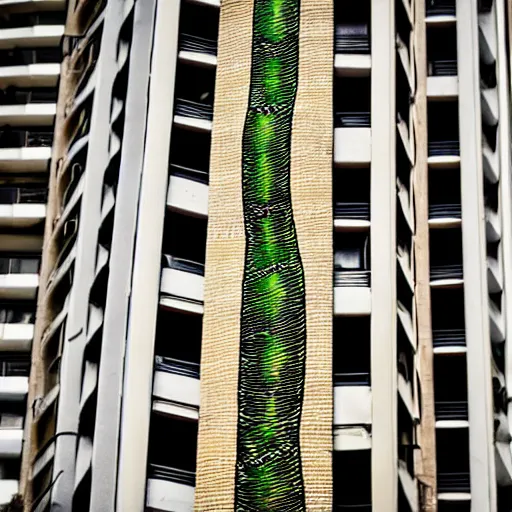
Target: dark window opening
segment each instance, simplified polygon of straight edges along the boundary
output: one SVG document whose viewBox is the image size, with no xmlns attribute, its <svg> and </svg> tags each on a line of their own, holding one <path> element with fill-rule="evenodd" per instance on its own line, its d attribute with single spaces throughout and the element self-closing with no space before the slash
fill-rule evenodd
<svg viewBox="0 0 512 512">
<path fill-rule="evenodd" d="M 335 511 L 344 511 L 349 512 L 355 510 L 358 512 L 371 512 L 372 508 L 372 482 L 371 459 L 371 450 L 363 450 L 359 451 L 337 451 L 333 452 L 333 499 Z M 349 472 L 346 468 L 350 468 Z"/>
<path fill-rule="evenodd" d="M 370 53 L 371 35 L 371 6 L 369 0 L 354 0 L 356 1 L 341 3 L 335 1 L 335 53 L 354 54 L 366 54 Z"/>
<path fill-rule="evenodd" d="M 457 75 L 457 49 L 456 26 L 450 26 L 448 27 L 429 27 L 427 30 L 427 57 L 428 61 L 427 68 L 429 76 L 452 76 Z"/>
<path fill-rule="evenodd" d="M 426 0 L 426 12 L 427 16 L 444 15 L 455 15 L 456 11 L 455 0 Z"/>
<path fill-rule="evenodd" d="M 428 106 L 428 152 L 429 156 L 457 156 L 460 154 L 459 143 L 459 133 L 458 104 L 455 102 L 430 102 Z"/>
<path fill-rule="evenodd" d="M 213 107 L 215 84 L 215 70 L 184 64 L 178 64 L 175 94 L 176 98 L 175 109 L 175 115 L 195 118 L 209 120 L 213 119 Z"/>
<path fill-rule="evenodd" d="M 51 147 L 53 140 L 53 127 L 17 127 L 15 129 L 8 125 L 4 125 L 0 130 L 0 148 L 40 147 Z"/>
<path fill-rule="evenodd" d="M 430 234 L 430 277 L 431 281 L 447 279 L 463 279 L 462 248 L 462 234 L 460 228 L 454 229 L 432 230 Z"/>
<path fill-rule="evenodd" d="M 371 347 L 370 334 L 370 317 L 334 317 L 333 336 L 333 355 L 334 381 L 335 385 L 366 386 L 370 386 Z"/>
<path fill-rule="evenodd" d="M 0 105 L 24 105 L 30 103 L 55 103 L 57 100 L 57 88 L 43 88 L 45 87 L 26 89 L 28 88 L 19 88 L 12 86 L 0 90 Z"/>
<path fill-rule="evenodd" d="M 333 192 L 334 200 L 334 217 L 338 219 L 370 220 L 370 170 L 367 168 L 359 168 L 357 169 L 346 169 L 334 172 L 334 188 Z"/>
<path fill-rule="evenodd" d="M 410 415 L 403 402 L 399 399 L 398 403 L 397 416 L 397 438 L 399 466 L 400 464 L 407 470 L 412 478 L 414 475 L 414 461 L 415 441 L 414 425 L 412 422 Z"/>
<path fill-rule="evenodd" d="M 210 134 L 180 129 L 174 125 L 173 130 L 173 135 L 171 139 L 170 160 L 170 165 L 176 165 L 205 172 L 209 171 L 210 150 L 211 142 Z"/>
<path fill-rule="evenodd" d="M 465 347 L 465 336 L 464 294 L 462 289 L 431 289 L 432 318 L 433 340 L 434 347 L 453 346 Z"/>
<path fill-rule="evenodd" d="M 468 420 L 467 371 L 467 366 L 465 354 L 450 355 L 442 354 L 434 356 L 434 384 L 435 412 L 436 420 Z"/>
<path fill-rule="evenodd" d="M 461 219 L 461 201 L 460 174 L 457 172 L 429 172 L 429 219 L 457 218 Z"/>
<path fill-rule="evenodd" d="M 334 92 L 335 127 L 369 127 L 371 123 L 371 106 L 371 79 L 368 77 L 335 77 Z"/>
<path fill-rule="evenodd" d="M 469 442 L 469 433 L 468 429 L 437 429 L 436 435 L 437 469 L 437 474 L 438 492 L 466 493 L 470 492 Z"/>
<path fill-rule="evenodd" d="M 30 372 L 30 353 L 20 353 L 10 352 L 12 353 L 3 352 L 0 356 L 0 375 L 6 377 L 28 377 Z"/>
<path fill-rule="evenodd" d="M 18 48 L 0 50 L 0 66 L 18 66 L 34 64 L 48 64 L 52 63 L 59 64 L 62 59 L 61 48 L 49 47 L 47 48 L 34 48 L 36 49 Z"/>
</svg>

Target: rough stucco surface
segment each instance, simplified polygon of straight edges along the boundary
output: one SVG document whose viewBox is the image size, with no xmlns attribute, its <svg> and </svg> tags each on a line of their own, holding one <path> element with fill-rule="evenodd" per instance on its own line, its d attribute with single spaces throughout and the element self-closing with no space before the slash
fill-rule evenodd
<svg viewBox="0 0 512 512">
<path fill-rule="evenodd" d="M 221 11 L 216 94 L 210 167 L 209 217 L 206 262 L 201 379 L 201 396 L 195 509 L 201 511 L 233 510 L 235 490 L 236 430 L 241 298 L 245 245 L 242 203 L 242 137 L 249 92 L 253 1 L 224 0 Z M 307 350 L 305 389 L 300 437 L 307 510 L 325 511 L 332 509 L 332 267 L 332 89 L 333 57 L 332 52 L 333 0 L 301 0 L 299 64 L 299 81 L 293 123 L 291 161 L 291 194 L 298 240 L 305 274 L 306 296 Z"/>
</svg>

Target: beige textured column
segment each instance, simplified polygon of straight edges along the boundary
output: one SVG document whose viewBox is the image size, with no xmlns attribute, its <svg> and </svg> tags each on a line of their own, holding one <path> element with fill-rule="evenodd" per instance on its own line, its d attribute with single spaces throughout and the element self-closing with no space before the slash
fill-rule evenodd
<svg viewBox="0 0 512 512">
<path fill-rule="evenodd" d="M 199 512 L 233 510 L 234 501 L 241 296 L 245 245 L 242 204 L 241 162 L 242 136 L 248 100 L 251 62 L 252 1 L 224 0 L 221 7 L 220 29 L 210 172 L 208 240 L 207 244 L 201 375 L 201 399 L 195 507 Z M 299 59 L 299 83 L 295 108 L 292 137 L 291 188 L 295 223 L 305 275 L 306 290 L 307 350 L 305 393 L 301 426 L 301 445 L 307 510 L 327 511 L 332 508 L 332 299 L 332 144 L 333 0 L 302 0 Z"/>
<path fill-rule="evenodd" d="M 416 454 L 416 475 L 425 488 L 421 496 L 423 512 L 437 512 L 436 459 L 436 441 L 433 376 L 433 347 L 431 317 L 429 241 L 428 208 L 428 166 L 427 91 L 425 0 L 416 0 L 415 49 L 417 76 L 417 88 L 414 107 L 416 126 L 416 156 L 414 178 L 415 209 L 416 219 L 415 249 L 416 281 L 415 295 L 416 303 L 418 352 L 417 357 L 419 374 L 421 385 L 421 422 L 418 427 L 418 439 L 421 449 Z"/>
</svg>

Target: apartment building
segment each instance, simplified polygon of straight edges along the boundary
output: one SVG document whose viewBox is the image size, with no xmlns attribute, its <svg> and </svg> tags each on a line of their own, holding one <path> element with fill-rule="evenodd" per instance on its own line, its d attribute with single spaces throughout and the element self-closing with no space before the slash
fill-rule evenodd
<svg viewBox="0 0 512 512">
<path fill-rule="evenodd" d="M 23 432 L 26 427 L 25 416 L 36 310 L 36 298 L 39 281 L 39 271 L 47 207 L 48 173 L 52 149 L 53 125 L 57 109 L 61 54 L 60 46 L 66 18 L 66 6 L 64 1 L 52 0 L 14 2 L 5 0 L 0 3 L 0 301 L 0 504 L 6 504 L 19 489 Z"/>
<path fill-rule="evenodd" d="M 6 501 L 17 489 L 22 436 L 21 489 L 27 510 L 117 511 L 319 510 L 498 512 L 512 510 L 512 466 L 508 389 L 512 368 L 507 342 L 512 310 L 506 301 L 512 282 L 512 208 L 511 203 L 509 6 L 502 0 L 268 0 L 76 0 L 68 3 L 65 27 L 12 28 L 4 51 L 30 40 L 31 58 L 48 59 L 39 47 L 54 45 L 57 59 L 6 68 L 6 99 L 5 109 L 4 164 L 9 210 L 0 250 L 5 252 L 5 280 L 5 299 L 4 349 L 6 430 L 17 437 L 2 454 Z M 57 1 L 0 1 L 0 13 L 16 10 L 7 23 L 63 16 L 63 3 L 48 17 L 26 13 L 30 6 L 57 6 Z M 49 93 L 53 86 L 53 113 L 36 109 Z M 44 180 L 50 157 L 47 205 Z M 31 380 L 26 379 L 32 337 Z M 61 73 L 57 104 L 54 84 Z M 9 145 L 19 132 L 20 147 Z"/>
</svg>

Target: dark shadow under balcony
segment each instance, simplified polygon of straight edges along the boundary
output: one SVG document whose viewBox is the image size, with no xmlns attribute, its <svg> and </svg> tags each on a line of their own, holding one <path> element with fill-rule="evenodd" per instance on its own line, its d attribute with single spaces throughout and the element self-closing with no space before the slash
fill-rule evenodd
<svg viewBox="0 0 512 512">
<path fill-rule="evenodd" d="M 462 284 L 463 274 L 462 251 L 462 234 L 460 228 L 436 230 L 431 232 L 430 247 L 430 280 L 432 286 L 459 286 Z"/>
<path fill-rule="evenodd" d="M 456 14 L 455 0 L 426 0 L 426 16 L 452 15 Z"/>
<path fill-rule="evenodd" d="M 469 430 L 466 428 L 457 429 L 437 429 L 436 436 L 437 468 L 438 493 L 470 493 L 470 487 L 469 448 Z"/>
<path fill-rule="evenodd" d="M 33 64 L 58 64 L 61 62 L 62 56 L 60 48 L 49 47 L 51 48 L 22 49 L 17 48 L 6 50 L 0 50 L 0 67 L 9 66 L 23 66 Z"/>
<path fill-rule="evenodd" d="M 39 88 L 19 88 L 11 86 L 4 89 L 0 90 L 0 105 L 23 105 L 31 103 L 33 104 L 54 103 L 57 101 L 57 92 L 56 88 L 47 88 L 43 87 Z"/>
<path fill-rule="evenodd" d="M 46 130 L 40 127 L 21 129 L 14 129 L 4 126 L 0 131 L 0 149 L 30 147 L 51 147 L 53 140 L 53 133 L 52 129 Z"/>
</svg>

